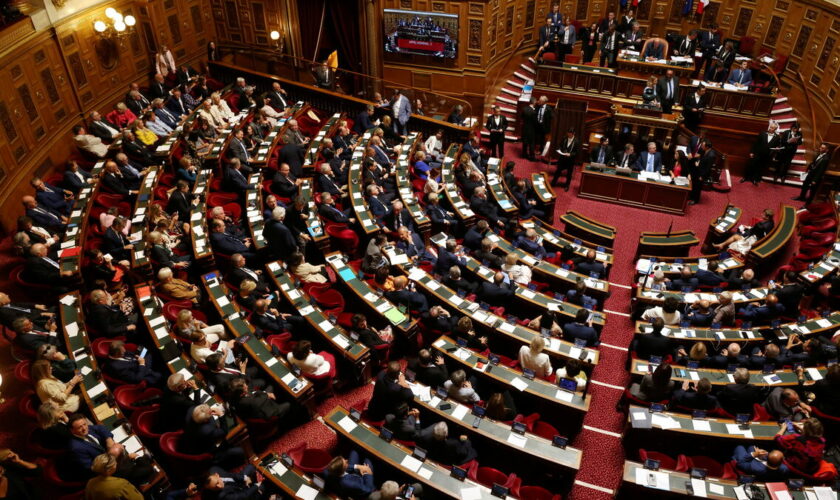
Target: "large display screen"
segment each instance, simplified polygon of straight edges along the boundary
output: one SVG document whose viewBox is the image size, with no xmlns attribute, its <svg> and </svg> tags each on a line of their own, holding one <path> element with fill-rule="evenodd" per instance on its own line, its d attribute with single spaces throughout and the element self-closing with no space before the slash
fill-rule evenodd
<svg viewBox="0 0 840 500">
<path fill-rule="evenodd" d="M 390 9 L 384 9 L 383 13 L 385 42 L 385 49 L 386 53 L 422 55 L 444 58 L 456 58 L 458 41 L 458 15 L 418 11 Z"/>
</svg>

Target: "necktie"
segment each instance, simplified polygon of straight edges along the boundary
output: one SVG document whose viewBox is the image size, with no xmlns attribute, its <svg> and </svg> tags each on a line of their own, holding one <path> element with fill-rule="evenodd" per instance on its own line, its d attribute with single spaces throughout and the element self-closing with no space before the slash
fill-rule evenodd
<svg viewBox="0 0 840 500">
<path fill-rule="evenodd" d="M 614 48 L 615 35 L 613 34 L 614 35 L 610 35 L 610 39 L 609 46 L 608 45 L 609 50 L 613 50 Z"/>
<path fill-rule="evenodd" d="M 539 111 L 538 114 L 538 121 L 542 123 L 545 106 L 543 106 L 545 105 L 541 106 Z"/>
<path fill-rule="evenodd" d="M 257 274 L 251 270 L 247 268 L 243 268 L 244 273 L 245 272 L 255 280 L 255 281 L 259 281 Z"/>
<path fill-rule="evenodd" d="M 598 159 L 598 163 L 604 163 L 604 156 L 605 154 L 604 149 L 602 146 L 599 151 Z"/>
<path fill-rule="evenodd" d="M 623 158 L 621 164 L 622 167 L 626 167 L 626 164 L 628 160 L 628 155 L 625 153 L 623 156 Z"/>
<path fill-rule="evenodd" d="M 245 153 L 246 161 L 249 161 L 250 159 L 247 149 L 244 144 L 241 140 L 237 139 L 240 145 Z"/>
<path fill-rule="evenodd" d="M 670 99 L 672 98 L 673 92 L 672 87 L 673 89 L 673 82 L 674 81 L 670 80 L 668 82 L 668 91 L 667 98 Z"/>
<path fill-rule="evenodd" d="M 647 157 L 647 169 L 645 169 L 649 172 L 653 172 L 654 170 L 654 155 L 649 153 Z"/>
<path fill-rule="evenodd" d="M 47 257 L 43 257 L 43 259 L 56 268 L 59 268 L 59 264 L 53 260 Z"/>
</svg>

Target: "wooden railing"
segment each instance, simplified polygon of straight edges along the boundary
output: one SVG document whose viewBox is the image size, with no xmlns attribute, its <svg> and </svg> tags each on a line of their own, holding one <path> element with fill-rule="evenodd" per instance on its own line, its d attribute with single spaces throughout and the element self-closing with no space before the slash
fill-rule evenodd
<svg viewBox="0 0 840 500">
<path fill-rule="evenodd" d="M 493 84 L 488 88 L 495 89 L 502 71 L 506 68 L 510 61 L 513 56 L 518 54 L 518 52 L 525 40 L 524 38 L 519 41 L 514 49 L 505 58 L 503 62 L 496 71 L 496 75 L 493 81 Z M 487 114 L 487 109 L 489 106 L 490 99 L 485 100 L 489 104 L 485 104 L 485 114 Z M 501 90 L 499 88 L 499 93 Z"/>
<path fill-rule="evenodd" d="M 801 72 L 797 71 L 796 74 L 799 80 L 803 93 L 805 96 L 808 109 L 811 126 L 811 142 L 812 148 L 816 149 L 822 136 L 818 133 L 814 105 L 810 92 L 807 87 L 807 83 Z"/>
</svg>

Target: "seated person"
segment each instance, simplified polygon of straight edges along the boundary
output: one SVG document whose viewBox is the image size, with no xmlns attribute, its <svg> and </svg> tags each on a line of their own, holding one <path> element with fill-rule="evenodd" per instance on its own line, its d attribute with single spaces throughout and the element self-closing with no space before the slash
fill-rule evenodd
<svg viewBox="0 0 840 500">
<path fill-rule="evenodd" d="M 507 283 L 505 274 L 501 272 L 495 272 L 492 282 L 482 281 L 479 286 L 478 295 L 481 300 L 492 306 L 502 306 L 509 305 L 515 295 L 514 284 L 508 280 Z"/>
<path fill-rule="evenodd" d="M 421 383 L 430 387 L 435 388 L 443 385 L 449 377 L 449 373 L 443 358 L 440 354 L 436 354 L 433 358 L 431 351 L 427 349 L 421 349 L 416 360 L 409 360 L 408 367 L 415 372 L 416 380 Z"/>
<path fill-rule="evenodd" d="M 528 346 L 523 345 L 520 348 L 518 356 L 520 366 L 523 370 L 527 369 L 533 371 L 536 377 L 545 378 L 550 377 L 553 372 L 553 368 L 548 354 L 544 353 L 545 343 L 545 339 L 541 336 L 534 336 Z"/>
<path fill-rule="evenodd" d="M 668 285 L 668 290 L 680 291 L 686 289 L 695 290 L 697 287 L 699 282 L 697 278 L 693 276 L 690 266 L 683 266 L 680 270 L 680 276 L 670 281 Z"/>
<path fill-rule="evenodd" d="M 734 69 L 730 74 L 728 79 L 728 83 L 741 88 L 750 86 L 753 82 L 752 73 L 749 67 L 749 61 L 746 60 L 741 62 L 738 68 Z"/>
<path fill-rule="evenodd" d="M 73 379 L 78 368 L 76 362 L 60 351 L 56 346 L 49 344 L 41 344 L 36 351 L 36 360 L 47 360 L 50 364 L 53 376 L 60 381 L 66 383 Z"/>
<path fill-rule="evenodd" d="M 769 293 L 766 297 L 762 304 L 752 302 L 746 305 L 739 313 L 743 319 L 751 321 L 755 324 L 768 324 L 773 320 L 784 314 L 784 306 L 779 303 L 778 296 L 773 293 Z"/>
<path fill-rule="evenodd" d="M 55 377 L 52 372 L 52 366 L 50 362 L 46 360 L 41 360 L 33 362 L 30 370 L 30 377 L 35 387 L 35 391 L 41 403 L 50 402 L 54 403 L 61 410 L 65 412 L 74 412 L 79 410 L 80 398 L 77 394 L 73 394 L 76 387 L 83 379 L 82 374 L 77 374 L 66 383 L 62 382 Z"/>
<path fill-rule="evenodd" d="M 775 213 L 770 209 L 764 209 L 762 216 L 762 220 L 751 227 L 746 227 L 742 230 L 740 230 L 722 242 L 713 245 L 717 251 L 721 252 L 724 248 L 728 248 L 743 255 L 747 255 L 753 244 L 764 237 L 773 229 L 775 224 L 773 218 Z"/>
<path fill-rule="evenodd" d="M 298 342 L 294 349 L 288 353 L 287 358 L 290 364 L 298 367 L 304 375 L 313 376 L 319 376 L 329 374 L 332 368 L 330 362 L 321 355 L 313 353 L 311 343 L 307 340 L 303 340 Z"/>
<path fill-rule="evenodd" d="M 711 303 L 707 300 L 699 300 L 692 303 L 690 310 L 686 316 L 686 319 L 690 322 L 692 326 L 701 327 L 708 327 L 711 325 L 715 315 L 711 308 Z"/>
<path fill-rule="evenodd" d="M 755 347 L 749 359 L 750 367 L 753 369 L 760 370 L 769 365 L 775 370 L 781 369 L 784 365 L 792 363 L 789 359 L 789 352 L 787 348 L 780 348 L 778 345 L 770 343 L 765 346 L 763 352 L 760 347 Z M 789 340 L 795 338 L 792 335 Z"/>
<path fill-rule="evenodd" d="M 465 464 L 476 458 L 477 454 L 467 436 L 464 433 L 457 438 L 452 438 L 448 437 L 448 427 L 446 422 L 439 422 L 422 430 L 416 436 L 416 442 L 421 446 L 427 450 L 428 457 L 446 466 L 457 466 Z"/>
<path fill-rule="evenodd" d="M 741 344 L 734 342 L 721 350 L 719 354 L 711 357 L 707 366 L 725 369 L 732 365 L 736 365 L 740 367 L 747 367 L 749 363 L 749 357 L 746 355 L 741 353 Z"/>
<path fill-rule="evenodd" d="M 104 290 L 97 289 L 91 292 L 87 318 L 89 326 L 94 327 L 98 334 L 111 338 L 119 336 L 132 336 L 136 333 L 139 316 L 136 312 L 127 313 L 125 308 L 125 291 L 120 291 L 112 295 Z"/>
<path fill-rule="evenodd" d="M 407 226 L 403 225 L 397 229 L 397 238 L 396 247 L 404 252 L 406 256 L 415 261 L 428 262 L 432 264 L 436 263 L 436 258 L 432 253 L 427 251 L 423 238 L 417 233 L 413 231 Z"/>
<path fill-rule="evenodd" d="M 718 294 L 718 300 L 713 309 L 714 314 L 712 324 L 717 323 L 723 325 L 733 325 L 735 322 L 735 316 L 736 312 L 732 294 L 729 292 L 725 291 Z"/>
<path fill-rule="evenodd" d="M 465 232 L 463 239 L 463 246 L 472 251 L 476 251 L 481 249 L 483 241 L 488 234 L 489 229 L 489 225 L 487 221 L 482 219 L 478 221 Z"/>
<path fill-rule="evenodd" d="M 403 304 L 411 311 L 427 312 L 429 309 L 428 301 L 425 295 L 415 291 L 408 287 L 409 283 L 408 279 L 404 276 L 398 276 L 394 278 L 394 290 L 383 293 L 386 298 L 395 304 Z"/>
<path fill-rule="evenodd" d="M 731 289 L 737 289 L 735 290 L 758 288 L 762 286 L 761 282 L 755 278 L 755 271 L 750 268 L 741 269 L 735 268 L 729 274 L 727 280 Z"/>
<path fill-rule="evenodd" d="M 23 279 L 36 284 L 52 286 L 56 293 L 66 293 L 69 289 L 65 280 L 73 275 L 73 270 L 60 270 L 59 263 L 47 256 L 48 252 L 48 247 L 43 244 L 33 244 L 30 248 L 30 255 L 24 264 Z"/>
<path fill-rule="evenodd" d="M 463 292 L 466 296 L 477 292 L 479 285 L 478 283 L 471 281 L 463 277 L 461 273 L 461 268 L 457 266 L 452 266 L 443 282 L 445 285 L 457 293 Z"/>
<path fill-rule="evenodd" d="M 704 377 L 699 380 L 695 386 L 693 382 L 688 381 L 684 381 L 681 389 L 674 391 L 671 401 L 672 406 L 691 409 L 708 411 L 717 407 L 718 403 L 716 397 L 710 394 L 712 387 L 711 383 L 708 378 Z"/>
<path fill-rule="evenodd" d="M 828 367 L 825 377 L 807 388 L 813 392 L 815 398 L 813 403 L 821 412 L 834 416 L 840 416 L 840 364 L 834 364 Z M 800 378 L 804 378 L 804 368 L 797 371 Z"/>
<path fill-rule="evenodd" d="M 648 61 L 652 61 L 665 59 L 666 55 L 666 42 L 658 38 L 652 38 L 644 45 L 644 51 L 642 55 L 643 58 Z"/>
<path fill-rule="evenodd" d="M 671 352 L 671 344 L 669 339 L 661 334 L 664 327 L 664 320 L 661 318 L 654 318 L 651 322 L 652 331 L 646 334 L 638 335 L 636 337 L 631 345 L 631 349 L 636 353 L 636 357 L 640 359 L 649 360 L 651 356 L 657 356 L 663 359 Z"/>
<path fill-rule="evenodd" d="M 109 375 L 119 380 L 132 384 L 144 382 L 151 386 L 155 386 L 161 384 L 163 380 L 163 375 L 150 367 L 151 356 L 144 357 L 140 357 L 138 352 L 134 351 L 127 351 L 125 343 L 119 340 L 112 341 L 108 348 L 108 357 L 103 366 L 103 371 Z"/>
<path fill-rule="evenodd" d="M 656 306 L 646 310 L 641 316 L 641 319 L 648 321 L 658 317 L 663 319 L 666 326 L 678 325 L 681 320 L 681 314 L 679 310 L 680 302 L 678 298 L 671 296 L 669 296 L 664 299 L 662 306 Z"/>
<path fill-rule="evenodd" d="M 83 498 L 94 500 L 118 498 L 128 500 L 140 500 L 144 497 L 131 482 L 118 476 L 119 461 L 110 453 L 102 453 L 95 456 L 91 463 L 89 472 L 94 474 L 86 484 Z"/>
<path fill-rule="evenodd" d="M 589 277 L 592 273 L 596 273 L 598 278 L 606 277 L 606 269 L 603 263 L 597 261 L 596 258 L 597 252 L 593 249 L 588 249 L 584 258 L 575 258 L 574 271 Z"/>
<path fill-rule="evenodd" d="M 287 402 L 278 402 L 273 393 L 250 387 L 246 378 L 242 377 L 236 377 L 228 384 L 228 390 L 229 399 L 238 416 L 248 420 L 259 419 L 265 420 L 282 419 L 291 411 L 291 405 Z"/>
<path fill-rule="evenodd" d="M 784 453 L 784 460 L 788 466 L 804 474 L 814 474 L 820 469 L 826 444 L 823 425 L 817 418 L 808 418 L 802 422 L 794 422 L 795 433 L 785 434 L 787 425 L 782 423 L 776 437 L 776 443 Z"/>
<path fill-rule="evenodd" d="M 664 362 L 657 366 L 653 373 L 645 374 L 640 383 L 635 383 L 631 385 L 630 392 L 633 396 L 644 401 L 654 403 L 669 399 L 675 387 L 675 382 L 671 380 L 672 372 L 671 364 Z"/>
<path fill-rule="evenodd" d="M 217 352 L 221 354 L 226 365 L 232 365 L 234 361 L 233 349 L 236 343 L 235 338 L 222 342 L 220 336 L 211 332 L 205 332 L 205 329 L 197 329 L 192 332 L 191 337 L 190 352 L 192 357 L 197 363 L 204 364 L 211 355 Z"/>
<path fill-rule="evenodd" d="M 366 414 L 371 420 L 383 420 L 388 413 L 393 413 L 401 402 L 410 402 L 414 400 L 414 396 L 404 375 L 401 371 L 401 364 L 397 361 L 391 361 L 384 370 L 380 371 L 376 378 L 372 395 L 367 407 Z"/>
<path fill-rule="evenodd" d="M 69 416 L 68 425 L 72 437 L 68 443 L 68 462 L 74 472 L 74 476 L 80 479 L 92 477 L 91 467 L 95 458 L 116 444 L 111 433 L 105 425 L 92 425 L 84 415 L 75 413 Z"/>
<path fill-rule="evenodd" d="M 176 300 L 189 300 L 193 305 L 198 306 L 201 302 L 201 293 L 198 286 L 179 279 L 175 278 L 171 269 L 167 267 L 161 267 L 158 272 L 158 283 L 157 288 L 164 294 Z"/>
<path fill-rule="evenodd" d="M 565 323 L 562 328 L 563 332 L 563 337 L 570 342 L 574 342 L 579 339 L 585 341 L 587 347 L 593 347 L 600 344 L 598 332 L 592 326 L 592 321 L 590 317 L 590 312 L 586 309 L 579 309 L 576 314 L 574 322 Z"/>
<path fill-rule="evenodd" d="M 62 338 L 57 335 L 57 325 L 54 318 L 47 321 L 43 328 L 37 328 L 29 318 L 25 317 L 19 317 L 12 322 L 12 328 L 16 334 L 14 341 L 16 345 L 29 351 L 36 351 L 43 345 L 50 345 L 59 348 L 65 348 Z"/>
<path fill-rule="evenodd" d="M 16 453 L 10 449 L 0 449 L 0 468 L 3 472 L 3 476 L 0 480 L 0 488 L 5 499 L 35 500 L 42 497 L 42 492 L 36 483 L 43 473 L 39 464 L 24 460 Z M 141 499 L 139 495 L 131 500 L 137 500 Z"/>
<path fill-rule="evenodd" d="M 500 256 L 495 254 L 494 251 L 498 246 L 496 242 L 487 237 L 482 239 L 480 249 L 474 252 L 474 257 L 484 265 L 493 269 L 499 269 L 504 262 L 503 258 Z"/>
<path fill-rule="evenodd" d="M 510 253 L 505 256 L 505 263 L 501 266 L 501 270 L 505 273 L 512 282 L 527 286 L 532 280 L 532 272 L 531 267 L 524 265 L 518 263 L 518 256 L 514 253 Z"/>
<path fill-rule="evenodd" d="M 448 238 L 444 246 L 439 248 L 437 261 L 434 268 L 435 273 L 444 274 L 448 273 L 452 266 L 457 265 L 463 269 L 461 270 L 466 270 L 466 259 L 464 256 L 464 251 L 454 238 Z"/>
<path fill-rule="evenodd" d="M 583 363 L 577 359 L 572 358 L 567 361 L 565 366 L 560 368 L 556 372 L 557 383 L 559 384 L 560 380 L 564 378 L 568 378 L 573 380 L 577 383 L 576 391 L 584 391 L 588 382 L 587 374 L 583 370 Z"/>
<path fill-rule="evenodd" d="M 389 345 L 393 340 L 393 335 L 389 326 L 381 330 L 378 330 L 368 324 L 366 315 L 357 313 L 352 316 L 351 321 L 352 330 L 356 332 L 359 336 L 359 341 L 366 346 L 373 348 L 377 346 Z"/>
<path fill-rule="evenodd" d="M 720 405 L 724 410 L 733 415 L 742 414 L 753 414 L 753 405 L 764 402 L 767 394 L 765 389 L 754 385 L 750 383 L 750 372 L 745 368 L 741 367 L 735 370 L 733 377 L 735 382 L 727 385 L 717 393 L 717 397 Z"/>
<path fill-rule="evenodd" d="M 487 348 L 488 339 L 487 336 L 480 336 L 476 334 L 473 323 L 470 317 L 466 316 L 462 316 L 457 322 L 455 326 L 452 330 L 452 334 L 457 338 L 465 339 L 467 348 L 477 350 L 483 350 Z"/>
<path fill-rule="evenodd" d="M 699 367 L 708 367 L 711 363 L 711 359 L 708 355 L 708 350 L 704 342 L 696 342 L 691 347 L 687 354 L 685 347 L 681 345 L 676 348 L 673 354 L 674 364 L 685 366 L 691 363 L 695 364 Z"/>
<path fill-rule="evenodd" d="M 782 451 L 776 450 L 769 452 L 756 446 L 745 447 L 740 445 L 735 448 L 732 458 L 736 463 L 736 468 L 741 472 L 748 475 L 754 476 L 757 481 L 764 482 L 783 482 L 790 476 L 790 471 L 784 463 L 784 455 Z"/>
<path fill-rule="evenodd" d="M 220 324 L 210 326 L 203 322 L 195 318 L 189 309 L 182 309 L 178 314 L 175 323 L 172 328 L 172 332 L 184 339 L 190 339 L 196 331 L 202 331 L 206 334 L 213 334 L 219 339 L 225 339 L 228 337 L 224 326 Z"/>
<path fill-rule="evenodd" d="M 255 303 L 254 309 L 250 317 L 250 321 L 252 325 L 262 330 L 267 334 L 285 332 L 298 333 L 302 331 L 306 324 L 306 319 L 301 316 L 288 313 L 281 312 L 276 308 L 271 306 L 271 301 L 266 299 L 257 299 Z"/>
<path fill-rule="evenodd" d="M 247 358 L 235 359 L 233 363 L 225 363 L 226 355 L 222 352 L 215 352 L 206 358 L 205 362 L 207 367 L 206 376 L 207 381 L 216 393 L 226 398 L 230 395 L 230 387 L 232 382 L 238 378 L 244 378 L 249 385 L 255 390 L 264 390 L 268 392 L 273 392 L 272 388 L 266 384 L 265 380 L 259 378 L 260 370 L 256 367 L 248 367 L 248 362 Z"/>
<path fill-rule="evenodd" d="M 213 466 L 203 475 L 202 484 L 202 498 L 209 499 L 215 499 L 258 500 L 267 496 L 264 485 L 256 481 L 256 468 L 249 463 L 238 472 L 232 473 L 218 466 Z"/>
<path fill-rule="evenodd" d="M 366 498 L 376 490 L 372 467 L 372 462 L 366 458 L 363 462 L 355 450 L 351 450 L 347 459 L 340 456 L 333 458 L 323 472 L 329 491 L 336 494 L 340 497 L 359 499 Z"/>
<path fill-rule="evenodd" d="M 443 386 L 447 391 L 451 398 L 463 404 L 472 404 L 482 400 L 472 387 L 471 382 L 467 380 L 466 372 L 460 369 L 451 373 L 449 380 L 445 381 Z"/>
<path fill-rule="evenodd" d="M 811 414 L 811 407 L 804 402 L 800 400 L 799 394 L 794 389 L 777 387 L 770 392 L 763 404 L 764 407 L 773 418 L 779 421 L 786 419 L 796 422 L 808 419 Z"/>
<path fill-rule="evenodd" d="M 694 276 L 697 280 L 698 284 L 702 286 L 717 287 L 726 281 L 725 277 L 719 273 L 719 262 L 716 260 L 710 260 L 707 265 L 707 269 L 698 269 Z"/>
<path fill-rule="evenodd" d="M 533 228 L 527 228 L 525 233 L 519 236 L 516 241 L 516 246 L 531 255 L 537 259 L 541 260 L 554 257 L 554 255 L 549 253 L 539 241 L 539 236 Z"/>
<path fill-rule="evenodd" d="M 191 411 L 179 443 L 181 452 L 192 454 L 198 454 L 209 453 L 213 455 L 213 461 L 218 464 L 233 467 L 241 465 L 245 460 L 244 450 L 229 443 L 226 438 L 228 432 L 226 419 L 216 418 L 224 415 L 224 408 L 220 405 L 214 405 L 212 408 L 206 404 L 201 404 L 194 407 Z"/>
<path fill-rule="evenodd" d="M 392 431 L 396 439 L 407 441 L 414 441 L 420 428 L 420 417 L 419 410 L 410 408 L 408 404 L 403 402 L 398 405 L 394 412 L 386 415 L 384 427 Z"/>
</svg>

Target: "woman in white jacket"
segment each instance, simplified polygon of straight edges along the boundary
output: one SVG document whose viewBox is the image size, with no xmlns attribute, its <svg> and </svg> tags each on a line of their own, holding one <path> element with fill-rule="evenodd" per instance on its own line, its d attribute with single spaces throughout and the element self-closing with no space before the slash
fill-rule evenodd
<svg viewBox="0 0 840 500">
<path fill-rule="evenodd" d="M 545 346 L 545 341 L 543 337 L 534 337 L 531 341 L 529 346 L 521 346 L 519 353 L 519 361 L 522 369 L 528 369 L 534 371 L 536 377 L 543 378 L 547 378 L 553 373 L 553 369 L 551 365 L 549 356 L 542 352 Z"/>
</svg>

